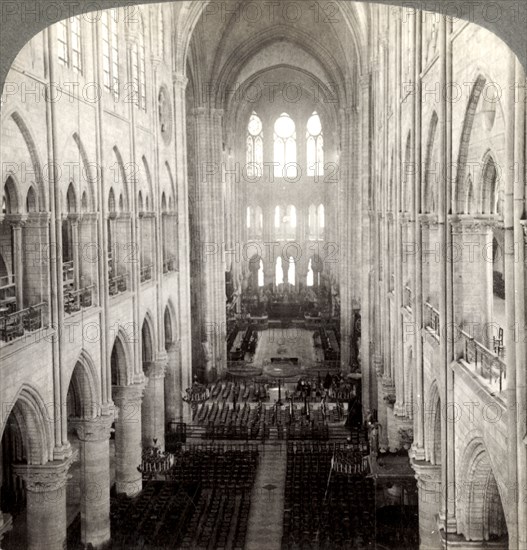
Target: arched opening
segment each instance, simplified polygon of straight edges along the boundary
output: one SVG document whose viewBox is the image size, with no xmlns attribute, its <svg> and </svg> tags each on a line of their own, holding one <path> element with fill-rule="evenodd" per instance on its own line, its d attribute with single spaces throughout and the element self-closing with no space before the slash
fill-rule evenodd
<svg viewBox="0 0 527 550">
<path fill-rule="evenodd" d="M 30 186 L 26 197 L 26 209 L 28 213 L 32 213 L 37 212 L 38 208 L 37 207 L 37 198 L 36 193 L 33 187 L 34 186 Z"/>
<path fill-rule="evenodd" d="M 18 202 L 16 189 L 16 185 L 12 177 L 10 175 L 6 180 L 4 187 L 2 209 L 2 214 L 10 214 L 18 212 Z"/>
<path fill-rule="evenodd" d="M 308 264 L 308 269 L 307 274 L 306 285 L 311 288 L 314 284 L 314 273 L 312 267 L 312 260 L 310 257 Z"/>
<path fill-rule="evenodd" d="M 38 527 L 27 522 L 38 518 L 30 511 L 38 502 L 38 497 L 35 501 L 35 493 L 26 491 L 25 476 L 17 473 L 23 473 L 27 466 L 46 464 L 49 458 L 48 439 L 49 420 L 42 412 L 39 398 L 23 388 L 11 411 L 6 410 L 7 416 L 2 432 L 0 450 L 0 508 L 6 521 L 9 513 L 12 519 L 12 528 L 3 535 L 2 547 L 6 550 L 15 550 L 35 543 L 40 534 Z M 43 496 L 37 493 L 37 497 Z"/>
<path fill-rule="evenodd" d="M 88 212 L 88 196 L 86 191 L 83 191 L 81 199 L 81 212 L 85 213 Z"/>
<path fill-rule="evenodd" d="M 253 112 L 250 117 L 247 127 L 246 148 L 246 169 L 248 177 L 261 177 L 263 168 L 263 128 L 261 120 L 255 112 Z"/>
<path fill-rule="evenodd" d="M 296 146 L 296 137 L 295 124 L 292 118 L 286 113 L 282 113 L 276 120 L 274 126 L 274 176 L 281 178 L 289 178 L 293 179 L 297 177 Z"/>
<path fill-rule="evenodd" d="M 428 402 L 430 407 L 427 423 L 427 457 L 432 465 L 441 465 L 441 441 L 442 419 L 441 401 L 438 389 L 435 384 L 431 389 Z"/>
<path fill-rule="evenodd" d="M 279 255 L 276 259 L 275 270 L 275 284 L 278 288 L 278 286 L 283 284 L 284 282 L 284 276 L 282 264 L 282 259 Z"/>
<path fill-rule="evenodd" d="M 71 479 L 66 496 L 67 506 L 73 520 L 69 530 L 71 536 L 85 545 L 96 544 L 100 536 L 104 537 L 106 527 L 109 531 L 109 501 L 110 487 L 113 481 L 110 476 L 110 428 L 109 419 L 104 419 L 101 415 L 101 407 L 97 389 L 98 382 L 88 358 L 83 353 L 73 369 L 66 396 L 67 412 L 67 431 L 69 443 L 78 453 L 78 459 L 70 468 Z"/>
<path fill-rule="evenodd" d="M 306 130 L 306 143 L 307 149 L 306 153 L 307 161 L 307 176 L 322 176 L 324 173 L 324 146 L 321 120 L 318 114 L 315 110 L 307 121 Z"/>
<path fill-rule="evenodd" d="M 296 264 L 294 259 L 291 255 L 288 260 L 288 284 L 295 286 L 296 276 Z"/>
<path fill-rule="evenodd" d="M 463 484 L 463 490 L 460 497 L 459 514 L 459 532 L 463 534 L 468 541 L 491 541 L 506 544 L 508 540 L 507 526 L 499 489 L 492 467 L 489 455 L 481 439 L 475 438 L 467 447 L 464 453 L 461 468 Z"/>
<path fill-rule="evenodd" d="M 173 342 L 172 320 L 169 308 L 166 306 L 164 314 L 164 331 L 165 349 L 168 350 Z"/>
</svg>

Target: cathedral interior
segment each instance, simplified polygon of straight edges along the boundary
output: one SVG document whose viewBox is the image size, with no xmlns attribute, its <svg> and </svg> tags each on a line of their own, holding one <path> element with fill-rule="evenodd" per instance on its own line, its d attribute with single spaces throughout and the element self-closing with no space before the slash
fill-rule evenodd
<svg viewBox="0 0 527 550">
<path fill-rule="evenodd" d="M 3 549 L 121 548 L 226 550 L 377 549 L 527 549 L 526 78 L 523 66 L 505 41 L 475 22 L 409 7 L 342 0 L 250 2 L 212 0 L 154 3 L 69 14 L 32 37 L 15 58 L 4 85 L 0 113 L 2 204 L 0 215 L 0 543 Z"/>
</svg>

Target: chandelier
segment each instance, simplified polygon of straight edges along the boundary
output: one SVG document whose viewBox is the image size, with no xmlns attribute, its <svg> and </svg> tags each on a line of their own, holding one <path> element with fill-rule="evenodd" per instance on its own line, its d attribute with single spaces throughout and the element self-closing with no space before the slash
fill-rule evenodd
<svg viewBox="0 0 527 550">
<path fill-rule="evenodd" d="M 209 397 L 209 391 L 206 386 L 195 381 L 191 387 L 186 389 L 186 393 L 182 396 L 182 400 L 192 405 L 196 405 L 201 404 L 207 401 Z"/>
<path fill-rule="evenodd" d="M 141 463 L 137 469 L 144 475 L 153 477 L 157 474 L 166 474 L 174 466 L 174 456 L 170 453 L 161 451 L 157 445 L 157 438 L 153 438 L 154 445 L 151 447 L 145 448 L 142 453 Z"/>
</svg>

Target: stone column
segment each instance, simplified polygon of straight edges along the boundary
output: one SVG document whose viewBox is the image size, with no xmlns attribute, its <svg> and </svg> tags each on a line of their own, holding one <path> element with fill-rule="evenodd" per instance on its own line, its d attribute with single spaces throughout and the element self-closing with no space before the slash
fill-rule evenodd
<svg viewBox="0 0 527 550">
<path fill-rule="evenodd" d="M 142 443 L 143 447 L 150 447 L 154 445 L 154 439 L 157 439 L 157 446 L 164 451 L 165 433 L 165 391 L 164 387 L 165 377 L 165 372 L 167 363 L 166 358 L 144 364 L 147 378 L 142 407 Z"/>
<path fill-rule="evenodd" d="M 388 387 L 392 387 L 390 378 L 384 375 L 384 366 L 382 356 L 375 354 L 373 357 L 373 364 L 378 380 L 377 389 L 378 387 L 378 412 L 377 410 L 378 417 L 378 421 L 382 428 L 379 435 L 379 449 L 388 449 L 388 422 L 387 411 L 388 403 L 384 400 Z"/>
<path fill-rule="evenodd" d="M 113 414 L 92 419 L 75 419 L 70 421 L 76 430 L 79 441 L 80 472 L 81 512 L 81 542 L 85 545 L 91 544 L 93 548 L 101 548 L 111 539 L 110 528 L 110 475 L 109 446 L 110 430 L 113 420 Z"/>
<path fill-rule="evenodd" d="M 141 461 L 142 448 L 141 441 L 141 407 L 143 396 L 144 386 L 137 384 L 126 386 L 113 386 L 113 400 L 118 409 L 115 425 L 115 478 L 116 492 L 132 496 L 138 493 L 142 488 L 142 477 L 137 468 Z"/>
<path fill-rule="evenodd" d="M 187 386 L 183 389 L 182 384 L 182 375 L 181 366 L 179 361 L 178 344 L 173 343 L 167 351 L 167 366 L 164 385 L 165 407 L 165 419 L 166 423 L 173 422 L 178 422 L 182 421 L 183 408 L 182 393 Z"/>
<path fill-rule="evenodd" d="M 68 477 L 68 471 L 72 462 L 76 459 L 76 452 L 65 460 L 49 462 L 43 465 L 17 465 L 13 467 L 15 473 L 25 481 L 27 504 L 27 549 L 32 550 L 64 550 L 67 534 L 66 499 L 66 484 Z"/>
<path fill-rule="evenodd" d="M 421 213 L 421 169 L 414 169 L 413 178 L 413 206 L 414 230 L 413 239 L 416 250 L 412 270 L 414 276 L 412 289 L 414 301 L 412 305 L 412 309 L 415 326 L 414 351 L 415 373 L 415 400 L 416 406 L 414 410 L 414 443 L 411 450 L 411 454 L 415 460 L 423 460 L 425 455 L 424 444 L 425 439 L 424 426 L 424 384 L 423 361 L 423 343 L 421 332 L 423 325 L 422 253 L 422 229 L 419 217 Z M 414 47 L 413 54 L 415 89 L 413 108 L 413 157 L 414 167 L 421 167 L 421 112 L 422 106 L 421 72 L 422 22 L 420 10 L 413 15 L 414 33 Z"/>
<path fill-rule="evenodd" d="M 417 480 L 419 499 L 418 503 L 419 513 L 419 522 L 420 550 L 441 550 L 442 548 L 438 525 L 438 516 L 441 503 L 441 467 L 433 465 L 427 462 L 419 461 L 412 461 L 411 465 L 415 472 L 415 476 Z"/>
<path fill-rule="evenodd" d="M 222 110 L 208 107 L 200 107 L 193 110 L 196 128 L 196 148 L 197 178 L 196 182 L 200 252 L 200 266 L 203 289 L 203 325 L 201 329 L 201 341 L 210 344 L 211 360 L 206 363 L 206 378 L 210 380 L 223 373 L 226 367 L 226 353 L 225 336 L 226 322 L 225 299 L 224 224 L 224 189 L 223 172 L 221 168 L 222 158 Z"/>
<path fill-rule="evenodd" d="M 22 230 L 25 220 L 19 215 L 15 215 L 17 219 L 10 219 L 13 235 L 13 241 L 14 263 L 13 268 L 15 280 L 16 306 L 17 311 L 22 310 L 24 306 L 23 296 L 24 284 L 23 272 L 24 268 L 24 254 Z M 14 217 L 11 214 L 9 218 Z"/>
</svg>

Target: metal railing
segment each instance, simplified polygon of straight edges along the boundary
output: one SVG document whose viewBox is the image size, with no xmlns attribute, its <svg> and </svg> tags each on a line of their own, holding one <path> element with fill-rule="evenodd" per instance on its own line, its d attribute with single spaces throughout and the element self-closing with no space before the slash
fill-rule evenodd
<svg viewBox="0 0 527 550">
<path fill-rule="evenodd" d="M 64 309 L 66 313 L 73 313 L 92 306 L 93 302 L 93 290 L 96 285 L 92 285 L 76 290 L 64 290 Z"/>
<path fill-rule="evenodd" d="M 63 274 L 63 282 L 70 280 L 73 280 L 74 276 L 74 269 L 73 260 L 65 262 L 64 261 L 62 266 Z"/>
<path fill-rule="evenodd" d="M 7 288 L 15 285 L 15 281 L 14 274 L 10 274 L 12 275 L 7 275 L 0 277 L 0 289 Z"/>
<path fill-rule="evenodd" d="M 498 384 L 500 393 L 503 388 L 503 383 L 506 378 L 506 365 L 503 359 L 504 349 L 502 348 L 499 354 L 492 351 L 464 331 L 460 330 L 460 335 L 463 341 L 462 357 L 466 363 L 474 367 L 475 372 L 480 376 L 492 384 Z"/>
<path fill-rule="evenodd" d="M 128 274 L 122 274 L 109 279 L 109 295 L 113 296 L 126 291 L 128 286 L 127 284 L 128 280 Z"/>
<path fill-rule="evenodd" d="M 433 307 L 429 302 L 425 302 L 425 313 L 426 311 L 425 326 L 431 329 L 440 337 L 440 318 L 439 311 Z"/>
<path fill-rule="evenodd" d="M 141 267 L 140 272 L 140 279 L 141 283 L 145 282 L 152 279 L 152 277 L 153 265 L 151 264 L 146 266 Z"/>
<path fill-rule="evenodd" d="M 38 330 L 44 326 L 44 310 L 48 303 L 43 302 L 15 312 L 0 317 L 0 340 L 7 342 L 24 335 L 25 332 L 31 332 Z"/>
</svg>

